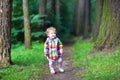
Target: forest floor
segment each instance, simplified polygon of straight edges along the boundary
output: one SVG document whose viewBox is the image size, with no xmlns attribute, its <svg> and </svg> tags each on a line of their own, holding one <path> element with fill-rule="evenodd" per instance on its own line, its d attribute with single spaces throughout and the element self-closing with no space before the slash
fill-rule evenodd
<svg viewBox="0 0 120 80">
<path fill-rule="evenodd" d="M 71 48 L 73 44 L 67 44 L 69 45 L 64 45 L 64 52 L 63 59 L 63 63 L 62 67 L 64 68 L 65 72 L 64 73 L 60 73 L 58 72 L 54 75 L 50 75 L 52 74 L 48 73 L 41 75 L 40 80 L 81 80 L 81 79 L 77 79 L 76 72 L 77 74 L 77 70 L 73 68 L 73 64 L 72 66 L 73 62 L 71 55 L 73 54 L 73 53 L 71 49 Z M 46 69 L 48 69 L 48 65 L 46 65 Z M 80 76 L 78 77 L 80 78 Z"/>
</svg>

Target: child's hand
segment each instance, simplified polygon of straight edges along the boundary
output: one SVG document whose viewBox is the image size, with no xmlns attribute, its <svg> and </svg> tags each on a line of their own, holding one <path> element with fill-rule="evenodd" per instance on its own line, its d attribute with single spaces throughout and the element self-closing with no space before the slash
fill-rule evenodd
<svg viewBox="0 0 120 80">
<path fill-rule="evenodd" d="M 49 53 L 48 53 L 44 55 L 47 57 L 49 57 Z"/>
</svg>

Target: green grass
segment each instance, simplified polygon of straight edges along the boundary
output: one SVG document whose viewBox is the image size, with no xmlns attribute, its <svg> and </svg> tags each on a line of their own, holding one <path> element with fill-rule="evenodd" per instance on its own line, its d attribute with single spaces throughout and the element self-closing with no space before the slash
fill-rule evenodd
<svg viewBox="0 0 120 80">
<path fill-rule="evenodd" d="M 44 47 L 43 43 L 35 42 L 33 42 L 32 49 L 31 50 L 29 49 L 25 49 L 25 47 L 26 46 L 22 45 L 14 49 L 12 49 L 12 54 L 11 52 L 12 60 L 15 64 L 29 65 L 32 64 L 39 64 L 37 63 L 44 64 L 46 62 L 45 59 L 44 55 L 43 51 L 44 53 L 43 48 Z"/>
<path fill-rule="evenodd" d="M 94 46 L 92 42 L 88 40 L 79 40 L 73 47 L 74 52 L 73 56 L 74 60 L 74 66 L 75 68 L 79 68 L 81 70 L 77 72 L 76 75 L 84 77 L 83 78 L 83 80 L 119 80 L 120 78 L 120 72 L 119 74 L 120 70 L 120 48 L 119 48 L 114 52 L 100 52 L 95 54 L 89 53 L 93 50 L 93 46 Z"/>
<path fill-rule="evenodd" d="M 32 49 L 25 49 L 24 45 L 21 44 L 20 46 L 20 44 L 12 46 L 11 54 L 11 58 L 13 62 L 14 65 L 11 65 L 7 67 L 0 70 L 0 79 L 3 80 L 32 80 L 36 79 L 40 77 L 40 74 L 47 72 L 47 70 L 46 69 L 42 69 L 44 68 L 43 65 L 47 63 L 47 61 L 45 57 L 44 58 L 43 47 L 43 43 L 35 42 L 33 42 L 32 47 Z"/>
</svg>

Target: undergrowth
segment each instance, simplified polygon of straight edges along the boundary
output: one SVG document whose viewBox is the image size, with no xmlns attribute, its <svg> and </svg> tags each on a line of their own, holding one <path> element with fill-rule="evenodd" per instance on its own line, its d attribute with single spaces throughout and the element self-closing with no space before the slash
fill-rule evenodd
<svg viewBox="0 0 120 80">
<path fill-rule="evenodd" d="M 32 49 L 25 49 L 24 45 L 22 44 L 13 45 L 11 51 L 11 58 L 13 63 L 14 64 L 0 70 L 0 80 L 31 80 L 38 79 L 40 78 L 40 74 L 47 72 L 46 69 L 44 69 L 43 65 L 46 64 L 47 61 L 45 57 L 44 58 L 43 49 L 43 43 L 35 42 L 33 42 L 32 45 Z"/>
<path fill-rule="evenodd" d="M 82 40 L 80 39 L 73 47 L 74 54 L 72 55 L 74 59 L 74 67 L 79 69 L 77 73 L 75 74 L 78 76 L 83 78 L 83 80 L 119 80 L 120 78 L 120 60 L 119 62 L 120 58 L 120 46 L 116 51 L 112 52 L 97 52 L 93 54 L 91 52 L 93 49 L 94 43 L 89 40 Z"/>
</svg>

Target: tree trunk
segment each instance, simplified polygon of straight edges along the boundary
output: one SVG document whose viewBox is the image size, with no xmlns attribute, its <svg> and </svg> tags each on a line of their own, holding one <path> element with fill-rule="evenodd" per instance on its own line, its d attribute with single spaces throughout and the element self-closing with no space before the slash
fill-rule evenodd
<svg viewBox="0 0 120 80">
<path fill-rule="evenodd" d="M 103 0 L 96 0 L 96 13 L 95 24 L 93 30 L 93 37 L 95 41 L 98 35 L 101 22 L 102 16 L 102 12 L 103 4 Z"/>
<path fill-rule="evenodd" d="M 76 9 L 77 7 L 76 14 L 76 19 L 75 22 L 76 20 L 75 26 L 76 24 L 76 30 L 75 28 L 76 35 L 80 35 L 80 9 L 79 11 L 80 7 L 80 0 L 77 0 L 77 5 Z"/>
<path fill-rule="evenodd" d="M 54 24 L 56 23 L 53 21 L 56 21 L 56 13 L 55 15 L 56 10 L 56 6 L 55 3 L 56 5 L 56 0 L 48 0 L 47 3 L 48 5 L 49 3 L 48 8 L 47 12 L 48 16 L 47 18 L 49 22 L 49 26 L 52 26 L 50 25 L 55 26 Z"/>
<path fill-rule="evenodd" d="M 99 34 L 97 39 L 95 43 L 95 47 L 99 49 L 101 49 L 113 47 L 116 45 L 118 45 L 120 40 L 120 23 L 119 25 L 120 21 L 120 11 L 119 9 L 120 5 L 120 1 L 118 0 L 115 1 L 111 0 L 104 0 L 103 7 L 102 21 L 101 22 Z"/>
<path fill-rule="evenodd" d="M 55 8 L 56 0 L 48 0 L 49 7 L 48 12 L 48 14 L 50 14 L 54 13 L 55 15 L 56 6 Z"/>
<path fill-rule="evenodd" d="M 60 0 L 56 0 L 56 26 L 58 27 L 62 26 L 61 25 L 60 14 Z M 57 25 L 58 25 L 59 26 L 57 26 Z"/>
<path fill-rule="evenodd" d="M 84 11 L 84 7 L 85 1 L 83 0 L 77 0 L 75 7 L 75 12 L 74 10 L 75 14 L 74 18 L 75 20 L 74 24 L 75 28 L 75 34 L 78 36 L 82 35 L 84 32 L 84 16 L 85 18 Z"/>
<path fill-rule="evenodd" d="M 63 26 L 60 18 L 61 18 L 61 14 L 60 14 L 60 7 L 62 7 L 60 6 L 61 4 L 60 4 L 60 0 L 56 0 L 56 5 L 55 6 L 56 6 L 56 10 L 55 11 L 57 12 L 55 14 L 56 14 L 56 20 L 55 20 L 55 24 L 54 24 L 58 31 L 58 32 L 61 32 L 63 30 L 59 28 L 62 28 Z M 61 33 L 58 33 L 58 35 Z M 60 30 L 61 30 L 61 31 Z"/>
<path fill-rule="evenodd" d="M 10 42 L 11 38 L 10 40 L 11 32 L 11 20 L 12 6 L 12 0 L 0 0 L 0 67 L 5 67 L 3 66 L 7 65 L 11 63 L 11 54 L 10 56 L 11 51 L 10 53 L 11 47 L 11 43 L 10 45 L 11 41 Z"/>
<path fill-rule="evenodd" d="M 31 47 L 31 33 L 30 24 L 29 13 L 28 4 L 28 0 L 23 0 L 23 6 L 24 20 L 24 32 L 25 40 L 25 44 L 26 48 L 30 49 Z"/>
<path fill-rule="evenodd" d="M 90 0 L 85 0 L 85 23 L 84 34 L 84 38 L 86 38 L 90 37 L 91 31 L 90 18 Z"/>
<path fill-rule="evenodd" d="M 40 16 L 40 20 L 41 20 L 40 25 L 44 30 L 45 28 L 45 23 L 46 25 L 45 21 L 46 15 L 45 17 L 46 13 L 46 0 L 40 0 L 39 12 Z"/>
</svg>

